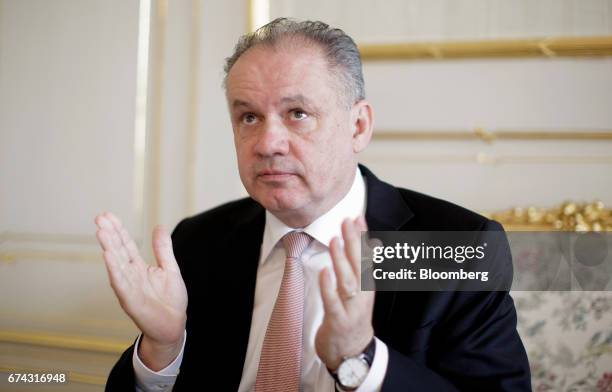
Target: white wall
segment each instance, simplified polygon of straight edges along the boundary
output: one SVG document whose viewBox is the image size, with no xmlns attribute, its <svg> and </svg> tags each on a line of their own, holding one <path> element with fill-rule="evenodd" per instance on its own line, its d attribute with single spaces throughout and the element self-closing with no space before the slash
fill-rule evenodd
<svg viewBox="0 0 612 392">
<path fill-rule="evenodd" d="M 135 335 L 133 324 L 122 312 L 109 286 L 99 248 L 95 240 L 94 215 L 103 210 L 116 211 L 132 231 L 136 230 L 138 218 L 134 200 L 134 134 L 139 5 L 137 1 L 0 0 L 0 364 L 2 368 L 71 370 L 88 376 L 85 381 L 64 386 L 65 390 L 101 390 L 102 381 L 117 357 L 115 342 L 129 342 Z M 89 343 L 100 343 L 97 350 L 79 340 Z M 1 389 L 10 390 L 3 377 Z M 22 344 L 37 341 L 38 345 Z"/>
<path fill-rule="evenodd" d="M 612 1 L 608 0 L 392 0 L 338 0 L 331 2 L 324 0 L 299 1 L 295 0 L 269 0 L 271 18 L 279 16 L 292 16 L 310 19 L 319 19 L 346 30 L 355 39 L 360 42 L 388 42 L 458 40 L 555 36 L 598 35 L 609 35 L 612 31 Z"/>
<path fill-rule="evenodd" d="M 364 69 L 367 93 L 375 109 L 377 130 L 462 131 L 481 127 L 487 130 L 561 131 L 612 130 L 612 62 L 611 58 L 593 59 L 521 59 L 422 61 L 395 63 L 366 62 Z M 499 140 L 489 144 L 479 140 L 458 142 L 445 140 L 435 141 L 407 141 L 384 142 L 375 140 L 362 159 L 397 184 L 448 199 L 479 211 L 494 211 L 515 206 L 533 205 L 550 207 L 568 199 L 579 201 L 601 200 L 608 205 L 612 204 L 612 141 L 515 141 Z M 495 164 L 476 159 L 480 155 L 500 160 Z"/>
</svg>

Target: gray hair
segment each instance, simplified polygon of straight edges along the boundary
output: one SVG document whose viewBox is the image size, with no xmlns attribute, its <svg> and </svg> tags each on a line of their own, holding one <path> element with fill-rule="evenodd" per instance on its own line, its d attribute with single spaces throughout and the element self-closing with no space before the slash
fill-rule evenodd
<svg viewBox="0 0 612 392">
<path fill-rule="evenodd" d="M 234 48 L 234 53 L 226 59 L 224 70 L 225 76 L 223 84 L 226 88 L 227 77 L 231 69 L 236 62 L 247 50 L 258 45 L 265 45 L 272 46 L 288 38 L 305 40 L 317 44 L 322 49 L 330 68 L 334 72 L 345 92 L 345 96 L 351 105 L 356 102 L 365 98 L 365 91 L 360 54 L 354 40 L 339 28 L 331 28 L 328 24 L 318 21 L 298 21 L 286 18 L 277 18 L 253 32 L 242 36 Z"/>
</svg>

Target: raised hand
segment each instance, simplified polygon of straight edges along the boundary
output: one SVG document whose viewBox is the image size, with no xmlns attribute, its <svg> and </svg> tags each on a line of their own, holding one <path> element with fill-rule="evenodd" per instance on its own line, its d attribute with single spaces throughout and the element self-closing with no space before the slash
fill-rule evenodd
<svg viewBox="0 0 612 392">
<path fill-rule="evenodd" d="M 319 279 L 325 314 L 315 339 L 315 347 L 318 355 L 330 370 L 336 370 L 344 357 L 358 355 L 364 350 L 373 337 L 372 316 L 374 301 L 374 291 L 360 291 L 361 268 L 360 231 L 366 231 L 367 227 L 364 218 L 360 217 L 354 220 L 346 219 L 342 225 L 342 234 L 344 242 L 344 250 L 337 236 L 330 243 L 330 250 L 336 282 L 334 286 L 330 270 L 326 268 L 321 271 Z"/>
<path fill-rule="evenodd" d="M 168 365 L 178 354 L 182 346 L 186 320 L 187 292 L 173 252 L 171 239 L 167 231 L 161 226 L 155 227 L 152 243 L 157 266 L 146 264 L 142 258 L 135 243 L 116 215 L 106 212 L 95 217 L 97 228 L 96 236 L 103 250 L 104 261 L 111 285 L 123 309 L 143 333 L 139 349 L 140 358 L 151 370 L 159 370 Z"/>
</svg>

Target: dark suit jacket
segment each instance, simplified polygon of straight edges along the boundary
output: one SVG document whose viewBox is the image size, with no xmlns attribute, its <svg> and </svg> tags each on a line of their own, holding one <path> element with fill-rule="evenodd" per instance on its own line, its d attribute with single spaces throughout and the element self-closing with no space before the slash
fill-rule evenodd
<svg viewBox="0 0 612 392">
<path fill-rule="evenodd" d="M 529 366 L 523 345 L 516 330 L 516 312 L 512 299 L 506 291 L 488 292 L 395 292 L 376 292 L 373 319 L 375 335 L 389 346 L 389 361 L 382 391 L 531 391 Z M 209 390 L 205 385 L 220 385 L 210 390 L 223 391 L 236 391 L 240 383 L 249 337 L 258 263 L 265 221 L 265 210 L 254 200 L 247 198 L 226 204 L 182 221 L 172 234 L 174 251 L 188 290 L 187 339 L 183 360 L 174 391 Z M 370 230 L 386 231 L 481 230 L 503 230 L 499 224 L 458 206 L 409 190 L 396 188 L 379 180 L 366 167 L 360 166 L 367 185 L 366 221 Z M 132 345 L 123 354 L 109 375 L 106 391 L 133 390 L 135 381 L 131 361 L 133 350 Z M 502 262 L 510 263 L 510 254 L 507 248 Z"/>
</svg>

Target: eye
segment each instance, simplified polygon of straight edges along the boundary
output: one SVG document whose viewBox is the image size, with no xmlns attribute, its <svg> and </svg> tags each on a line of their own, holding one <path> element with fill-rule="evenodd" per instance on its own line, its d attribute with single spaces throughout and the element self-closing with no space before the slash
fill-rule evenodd
<svg viewBox="0 0 612 392">
<path fill-rule="evenodd" d="M 241 116 L 241 120 L 244 124 L 248 125 L 252 125 L 253 124 L 257 121 L 257 117 L 252 113 L 246 113 Z"/>
<path fill-rule="evenodd" d="M 299 120 L 303 120 L 307 118 L 308 117 L 307 113 L 302 110 L 298 109 L 295 109 L 291 111 L 291 113 L 292 119 Z"/>
</svg>

